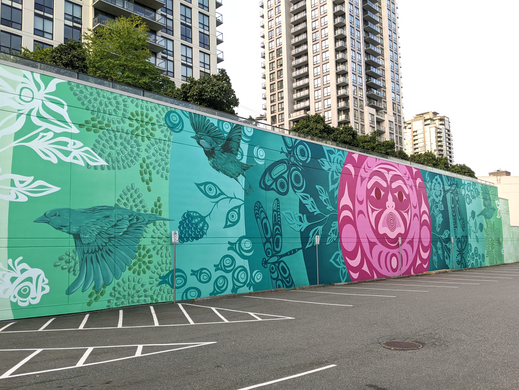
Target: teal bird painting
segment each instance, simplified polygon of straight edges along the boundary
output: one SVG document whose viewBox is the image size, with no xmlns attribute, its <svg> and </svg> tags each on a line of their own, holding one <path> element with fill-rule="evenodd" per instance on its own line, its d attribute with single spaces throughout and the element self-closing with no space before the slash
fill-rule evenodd
<svg viewBox="0 0 519 390">
<path fill-rule="evenodd" d="M 190 119 L 191 125 L 195 133 L 192 137 L 203 150 L 208 160 L 210 166 L 218 172 L 223 174 L 237 181 L 247 194 L 252 191 L 252 187 L 249 182 L 249 186 L 246 190 L 237 179 L 241 175 L 247 180 L 245 172 L 254 165 L 242 163 L 238 158 L 242 136 L 242 126 L 234 123 L 226 137 L 222 131 L 204 116 L 190 113 Z"/>
<path fill-rule="evenodd" d="M 33 221 L 37 223 L 45 223 L 57 230 L 71 235 L 74 239 L 77 256 L 79 263 L 79 275 L 66 291 L 67 296 L 80 289 L 84 293 L 94 283 L 95 291 L 99 291 L 104 285 L 110 285 L 114 279 L 119 279 L 126 269 L 135 258 L 143 232 L 148 224 L 158 221 L 171 221 L 155 214 L 140 213 L 122 207 L 104 206 L 96 206 L 91 208 L 81 209 L 60 208 L 48 211 L 42 216 Z"/>
</svg>

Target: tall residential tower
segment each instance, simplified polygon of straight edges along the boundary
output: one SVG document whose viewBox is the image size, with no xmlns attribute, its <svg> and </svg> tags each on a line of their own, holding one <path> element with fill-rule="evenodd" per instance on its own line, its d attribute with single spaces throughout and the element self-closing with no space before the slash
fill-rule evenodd
<svg viewBox="0 0 519 390">
<path fill-rule="evenodd" d="M 417 153 L 432 152 L 438 157 L 447 157 L 449 164 L 454 164 L 454 158 L 453 145 L 449 118 L 445 116 L 441 116 L 436 112 L 431 111 L 416 115 L 413 119 L 405 122 L 405 132 L 404 151 L 409 155 Z"/>
<path fill-rule="evenodd" d="M 174 80 L 178 85 L 190 76 L 198 78 L 204 75 L 217 73 L 217 63 L 223 61 L 223 53 L 216 47 L 224 41 L 222 35 L 215 28 L 223 23 L 223 16 L 215 10 L 222 5 L 222 0 L 140 0 L 136 1 L 114 0 L 2 0 L 0 15 L 0 51 L 19 53 L 22 46 L 32 50 L 38 45 L 44 48 L 58 45 L 72 39 L 79 41 L 83 33 L 90 28 L 94 29 L 111 19 L 121 16 L 139 15 L 149 27 L 149 39 L 148 46 L 153 55 L 152 62 Z"/>
<path fill-rule="evenodd" d="M 288 128 L 307 114 L 319 113 L 333 126 L 351 125 L 361 134 L 379 133 L 381 139 L 394 140 L 398 150 L 403 148 L 403 137 L 402 102 L 397 15 L 397 8 L 394 0 L 260 0 L 264 42 L 262 56 L 265 60 L 264 95 L 267 120 L 270 124 Z"/>
</svg>

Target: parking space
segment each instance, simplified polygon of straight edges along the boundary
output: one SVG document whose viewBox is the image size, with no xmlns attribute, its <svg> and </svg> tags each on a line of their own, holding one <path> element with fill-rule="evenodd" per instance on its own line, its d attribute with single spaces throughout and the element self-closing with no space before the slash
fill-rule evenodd
<svg viewBox="0 0 519 390">
<path fill-rule="evenodd" d="M 434 381 L 425 386 L 417 382 L 401 385 L 390 372 L 397 367 L 408 375 L 422 365 L 435 372 L 448 375 L 458 359 L 471 362 L 471 366 L 482 364 L 476 354 L 491 353 L 498 344 L 509 359 L 519 356 L 509 345 L 519 338 L 508 333 L 519 320 L 519 313 L 508 310 L 519 294 L 519 264 L 498 267 L 388 279 L 359 283 L 270 292 L 228 299 L 148 305 L 71 315 L 0 322 L 0 388 L 22 387 L 47 388 L 40 378 L 53 383 L 71 384 L 69 388 L 100 386 L 134 388 L 147 387 L 137 376 L 144 364 L 154 388 L 172 388 L 168 375 L 183 385 L 178 388 L 249 389 L 260 387 L 293 388 L 303 384 L 303 388 L 336 388 L 338 381 L 353 381 L 353 388 L 420 388 L 438 388 Z M 382 349 L 379 344 L 386 339 L 399 339 L 423 343 L 423 350 L 398 354 Z M 515 388 L 507 386 L 494 386 L 492 371 L 482 373 L 484 386 L 473 386 L 472 377 L 479 370 L 475 369 L 460 376 L 470 384 L 467 388 Z M 505 359 L 493 354 L 493 360 L 506 366 Z M 368 382 L 379 369 L 376 382 Z M 473 341 L 487 342 L 483 347 Z M 174 372 L 165 367 L 176 366 Z"/>
</svg>

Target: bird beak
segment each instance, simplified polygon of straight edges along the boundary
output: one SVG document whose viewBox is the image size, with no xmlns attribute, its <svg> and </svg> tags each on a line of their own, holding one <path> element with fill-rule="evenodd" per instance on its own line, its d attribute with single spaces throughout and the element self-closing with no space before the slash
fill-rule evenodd
<svg viewBox="0 0 519 390">
<path fill-rule="evenodd" d="M 191 138 L 196 140 L 196 136 L 191 136 Z"/>
<path fill-rule="evenodd" d="M 50 219 L 44 215 L 42 215 L 42 216 L 34 220 L 33 222 L 38 223 L 49 223 Z"/>
</svg>

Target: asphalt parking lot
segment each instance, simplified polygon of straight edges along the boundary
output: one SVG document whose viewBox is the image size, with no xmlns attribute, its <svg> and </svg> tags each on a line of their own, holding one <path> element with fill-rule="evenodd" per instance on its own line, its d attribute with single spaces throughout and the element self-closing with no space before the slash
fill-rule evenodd
<svg viewBox="0 0 519 390">
<path fill-rule="evenodd" d="M 247 295 L 230 298 L 142 306 L 73 315 L 0 322 L 0 389 L 51 389 L 114 388 L 137 389 L 251 389 L 256 388 L 291 389 L 519 389 L 519 338 L 517 330 L 519 322 L 519 263 L 481 269 L 432 274 L 370 282 Z M 390 350 L 381 346 L 384 341 L 416 342 L 423 348 L 409 351 Z"/>
</svg>

